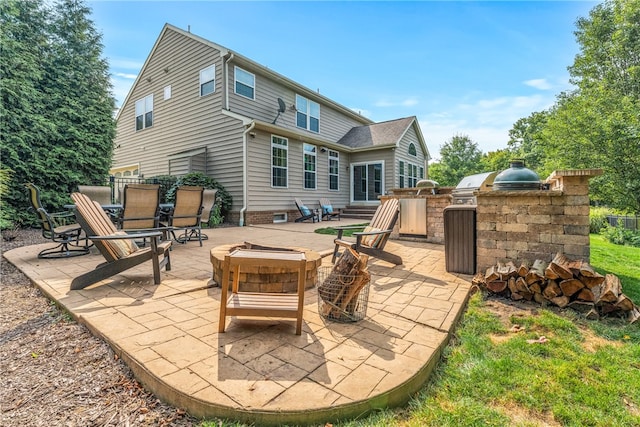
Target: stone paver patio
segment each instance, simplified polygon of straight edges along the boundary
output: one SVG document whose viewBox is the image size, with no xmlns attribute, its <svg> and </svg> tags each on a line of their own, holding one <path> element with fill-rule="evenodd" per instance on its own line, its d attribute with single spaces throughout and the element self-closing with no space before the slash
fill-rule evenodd
<svg viewBox="0 0 640 427">
<path fill-rule="evenodd" d="M 338 222 L 315 224 L 288 224 L 225 228 L 206 230 L 209 238 L 201 249 L 196 241 L 185 245 L 175 244 L 171 254 L 172 271 L 162 272 L 163 282 L 157 286 L 153 284 L 150 262 L 80 291 L 69 291 L 71 278 L 93 268 L 104 259 L 94 250 L 88 256 L 58 260 L 41 260 L 36 257 L 43 245 L 19 248 L 4 253 L 5 257 L 22 271 L 51 298 L 108 343 L 132 369 L 139 380 L 158 397 L 199 417 L 224 417 L 264 425 L 323 423 L 361 415 L 375 408 L 402 405 L 424 384 L 440 357 L 466 304 L 471 284 L 471 276 L 446 273 L 443 245 L 389 240 L 386 249 L 401 256 L 405 264 L 397 266 L 371 258 L 368 267 L 372 274 L 366 319 L 353 323 L 340 323 L 327 320 L 318 314 L 316 288 L 306 291 L 302 336 L 295 335 L 295 320 L 235 318 L 228 319 L 225 333 L 217 333 L 220 304 L 220 288 L 213 286 L 209 254 L 211 247 L 247 241 L 258 244 L 309 248 L 326 255 L 333 251 L 333 236 L 312 233 L 315 228 L 330 225 L 348 225 L 350 220 Z M 330 257 L 325 257 L 322 265 L 329 266 Z"/>
</svg>

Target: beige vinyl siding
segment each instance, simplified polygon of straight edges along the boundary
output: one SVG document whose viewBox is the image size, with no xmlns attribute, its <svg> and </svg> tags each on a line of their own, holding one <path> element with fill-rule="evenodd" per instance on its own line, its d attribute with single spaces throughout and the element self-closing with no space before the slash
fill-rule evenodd
<svg viewBox="0 0 640 427">
<path fill-rule="evenodd" d="M 419 142 L 414 126 L 411 126 L 401 140 L 398 147 L 395 152 L 395 161 L 393 165 L 394 170 L 393 187 L 386 189 L 396 188 L 400 188 L 399 171 L 399 161 L 405 161 L 405 176 L 406 174 L 406 164 L 409 163 L 417 165 L 419 167 L 423 167 L 424 177 L 427 176 L 425 157 L 426 153 L 424 153 Z M 416 156 L 410 155 L 408 151 L 410 143 L 414 143 L 416 150 Z M 409 186 L 405 180 L 405 187 Z M 418 175 L 417 180 L 421 179 Z"/>
<path fill-rule="evenodd" d="M 229 73 L 229 106 L 230 110 L 239 114 L 272 124 L 278 113 L 278 98 L 282 98 L 288 109 L 278 117 L 276 124 L 283 127 L 336 142 L 353 127 L 366 123 L 365 119 L 361 122 L 345 115 L 325 104 L 319 98 L 315 98 L 311 95 L 297 92 L 293 89 L 273 80 L 255 70 L 239 65 L 242 69 L 255 75 L 255 101 L 235 93 L 234 66 L 232 62 L 228 67 Z M 304 130 L 296 126 L 296 113 L 289 108 L 295 104 L 295 97 L 296 93 L 320 104 L 320 133 Z"/>
<path fill-rule="evenodd" d="M 167 28 L 159 40 L 144 70 L 144 74 L 140 76 L 118 118 L 116 144 L 113 166 L 140 162 L 140 173 L 147 177 L 169 173 L 169 155 L 203 147 L 207 148 L 207 174 L 219 181 L 233 196 L 235 210 L 242 206 L 242 123 L 221 114 L 224 87 L 223 82 L 223 63 L 218 50 L 211 46 Z M 154 126 L 135 132 L 135 100 L 154 93 Z M 214 94 L 200 97 L 199 71 L 213 64 L 216 66 L 216 85 Z M 172 97 L 164 101 L 163 90 L 170 84 L 172 88 Z"/>
<path fill-rule="evenodd" d="M 362 163 L 366 162 L 369 163 L 382 161 L 384 164 L 384 183 L 383 194 L 390 190 L 394 185 L 394 177 L 395 171 L 393 166 L 395 157 L 391 148 L 378 150 L 351 153 L 351 163 Z M 351 191 L 350 187 L 348 191 Z"/>
<path fill-rule="evenodd" d="M 330 198 L 336 207 L 341 207 L 348 204 L 348 195 L 349 181 L 346 169 L 349 156 L 345 153 L 340 153 L 341 168 L 340 173 L 340 192 L 328 191 L 328 171 L 327 152 L 321 153 L 318 146 L 316 159 L 317 173 L 317 186 L 315 190 L 303 189 L 303 142 L 292 138 L 288 138 L 288 188 L 278 187 L 274 189 L 271 185 L 271 133 L 257 131 L 255 138 L 248 138 L 249 155 L 248 168 L 248 192 L 249 198 L 248 211 L 262 211 L 295 210 L 294 197 L 299 197 L 312 208 L 317 208 L 319 204 L 319 198 L 324 197 Z"/>
</svg>

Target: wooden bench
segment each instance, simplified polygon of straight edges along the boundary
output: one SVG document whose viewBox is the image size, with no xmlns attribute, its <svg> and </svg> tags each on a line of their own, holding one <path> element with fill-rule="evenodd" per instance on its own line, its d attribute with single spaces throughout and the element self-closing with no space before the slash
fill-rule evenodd
<svg viewBox="0 0 640 427">
<path fill-rule="evenodd" d="M 304 253 L 288 251 L 275 251 L 238 249 L 225 256 L 221 285 L 222 289 L 219 328 L 219 332 L 225 332 L 226 317 L 231 316 L 279 317 L 296 319 L 296 334 L 301 335 L 305 280 L 306 274 L 306 259 Z M 297 293 L 271 293 L 239 292 L 239 279 L 242 269 L 249 267 L 287 267 L 297 269 L 298 275 Z M 229 295 L 229 279 L 232 271 L 233 277 L 231 295 Z"/>
</svg>

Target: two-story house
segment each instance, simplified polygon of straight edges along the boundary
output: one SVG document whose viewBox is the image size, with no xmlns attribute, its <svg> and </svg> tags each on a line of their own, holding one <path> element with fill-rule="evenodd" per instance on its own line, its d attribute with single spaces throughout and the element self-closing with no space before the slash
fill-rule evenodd
<svg viewBox="0 0 640 427">
<path fill-rule="evenodd" d="M 117 133 L 111 173 L 117 176 L 135 176 L 182 175 L 199 170 L 220 182 L 234 198 L 230 220 L 241 225 L 293 220 L 299 216 L 293 199 L 298 196 L 311 208 L 317 208 L 319 197 L 329 198 L 335 207 L 379 203 L 378 197 L 391 189 L 414 186 L 417 180 L 426 177 L 429 154 L 416 117 L 411 117 L 377 123 L 233 51 L 166 23 L 117 115 Z"/>
</svg>

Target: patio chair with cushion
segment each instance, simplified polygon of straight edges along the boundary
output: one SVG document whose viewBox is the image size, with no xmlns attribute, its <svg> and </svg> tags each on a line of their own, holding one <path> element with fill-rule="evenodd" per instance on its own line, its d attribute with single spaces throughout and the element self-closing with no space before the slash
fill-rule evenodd
<svg viewBox="0 0 640 427">
<path fill-rule="evenodd" d="M 331 201 L 327 198 L 320 198 L 319 201 L 321 210 L 322 220 L 331 220 L 334 218 L 340 220 L 341 212 L 339 209 L 335 209 L 332 205 Z"/>
<path fill-rule="evenodd" d="M 295 218 L 295 222 L 302 222 L 311 219 L 314 223 L 320 221 L 319 213 L 315 212 L 306 206 L 299 198 L 295 198 L 295 203 L 301 215 L 302 216 L 296 219 Z"/>
<path fill-rule="evenodd" d="M 156 184 L 128 184 L 124 186 L 123 195 L 123 209 L 117 221 L 118 227 L 123 230 L 142 230 L 159 228 L 159 214 L 160 186 Z"/>
<path fill-rule="evenodd" d="M 42 250 L 38 255 L 38 258 L 63 258 L 84 255 L 89 253 L 89 247 L 86 237 L 81 238 L 82 232 L 81 226 L 74 222 L 73 213 L 67 212 L 48 213 L 41 203 L 39 188 L 31 183 L 25 184 L 29 191 L 30 201 L 33 209 L 37 214 L 42 230 L 43 237 L 57 243 L 55 247 Z M 69 245 L 76 247 L 70 249 Z"/>
<path fill-rule="evenodd" d="M 199 186 L 179 186 L 176 191 L 175 205 L 168 215 L 168 221 L 166 225 L 171 232 L 177 242 L 184 243 L 196 238 L 202 247 L 201 222 L 201 215 L 203 208 L 203 187 Z M 175 232 L 180 230 L 185 232 L 176 238 Z"/>
<path fill-rule="evenodd" d="M 161 283 L 160 271 L 164 266 L 167 271 L 171 270 L 170 259 L 171 240 L 160 242 L 162 231 L 152 231 L 140 234 L 130 235 L 116 229 L 114 225 L 99 204 L 90 200 L 87 196 L 74 192 L 71 196 L 75 204 L 75 212 L 77 220 L 107 262 L 100 264 L 93 270 L 74 278 L 71 283 L 71 290 L 78 290 L 131 268 L 149 260 L 152 260 L 154 281 L 156 285 Z M 138 248 L 133 239 L 141 237 L 150 239 L 150 247 Z"/>
<path fill-rule="evenodd" d="M 365 227 L 362 232 L 354 232 L 353 234 L 356 238 L 356 243 L 343 240 L 343 234 L 345 230 L 354 229 L 360 227 L 335 227 L 338 232 L 338 237 L 334 240 L 335 246 L 332 261 L 334 264 L 339 252 L 340 247 L 349 247 L 355 250 L 359 253 L 364 253 L 397 265 L 402 265 L 402 259 L 397 255 L 384 251 L 385 246 L 398 218 L 399 212 L 399 199 L 388 199 L 378 207 L 369 225 Z"/>
<path fill-rule="evenodd" d="M 122 192 L 123 206 L 115 219 L 118 228 L 129 233 L 138 233 L 151 230 L 160 230 L 160 186 L 157 184 L 126 184 Z M 146 245 L 146 238 L 141 238 L 142 245 Z M 163 239 L 167 239 L 166 230 L 163 234 Z"/>
</svg>

